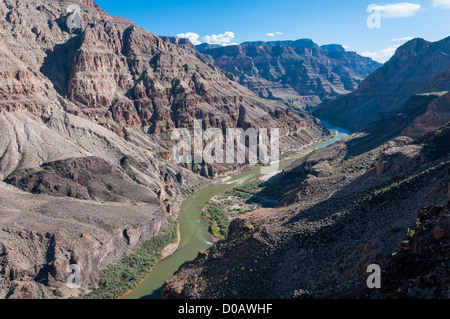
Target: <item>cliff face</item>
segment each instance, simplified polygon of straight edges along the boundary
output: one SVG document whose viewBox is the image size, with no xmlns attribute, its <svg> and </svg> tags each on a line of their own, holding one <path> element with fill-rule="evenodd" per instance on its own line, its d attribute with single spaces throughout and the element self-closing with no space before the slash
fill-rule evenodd
<svg viewBox="0 0 450 319">
<path fill-rule="evenodd" d="M 66 284 L 70 273 L 68 269 L 69 264 L 77 264 L 81 271 L 81 291 L 85 291 L 97 282 L 99 271 L 112 262 L 119 260 L 130 253 L 145 241 L 156 235 L 167 224 L 165 211 L 156 205 L 96 202 L 25 193 L 0 182 L 0 195 L 2 199 L 0 242 L 0 297 L 15 299 L 60 298 L 78 294 L 80 290 L 69 289 Z"/>
<path fill-rule="evenodd" d="M 205 119 L 206 127 L 213 125 L 219 127 L 242 125 L 257 125 L 262 121 L 269 126 L 292 127 L 292 131 L 308 125 L 304 119 L 293 115 L 294 121 L 280 121 L 272 115 L 277 111 L 286 109 L 283 104 L 260 99 L 238 84 L 228 80 L 222 73 L 209 67 L 190 52 L 165 42 L 160 38 L 131 24 L 125 24 L 94 6 L 81 13 L 83 28 L 72 34 L 67 32 L 65 6 L 68 2 L 62 1 L 45 5 L 27 6 L 27 1 L 19 1 L 17 5 L 5 1 L 2 10 L 4 28 L 12 26 L 13 31 L 2 34 L 5 45 L 2 59 L 5 83 L 2 87 L 2 93 L 6 97 L 1 109 L 12 111 L 17 110 L 42 111 L 43 107 L 37 103 L 17 103 L 15 96 L 34 98 L 44 89 L 50 90 L 49 94 L 64 100 L 66 110 L 78 116 L 83 116 L 116 132 L 121 131 L 124 126 L 147 127 L 150 133 L 160 133 L 182 126 L 189 127 L 195 118 Z M 21 41 L 28 41 L 26 49 L 29 53 L 25 58 L 21 53 L 24 49 Z"/>
<path fill-rule="evenodd" d="M 425 112 L 416 118 L 415 117 L 414 122 L 402 131 L 402 135 L 405 135 L 413 137 L 419 137 L 437 129 L 445 124 L 450 121 L 450 92 L 446 93 L 444 92 L 440 97 L 432 101 L 427 107 Z"/>
<path fill-rule="evenodd" d="M 308 38 L 295 41 L 247 42 L 236 46 L 230 46 L 201 50 L 202 53 L 212 57 L 219 68 L 232 75 L 242 84 L 262 97 L 286 102 L 293 107 L 300 109 L 314 107 L 327 98 L 352 92 L 356 89 L 361 81 L 379 67 L 380 64 L 368 58 L 364 58 L 353 52 L 347 52 L 341 46 L 331 45 L 320 47 Z"/>
<path fill-rule="evenodd" d="M 450 87 L 450 37 L 436 42 L 428 42 L 422 39 L 414 39 L 401 46 L 390 60 L 361 83 L 358 89 L 353 93 L 346 96 L 326 101 L 313 113 L 318 116 L 353 131 L 359 131 L 372 132 L 377 130 L 379 126 L 396 114 L 414 94 L 420 94 L 434 92 L 448 91 Z M 440 120 L 434 124 L 429 122 L 430 130 L 443 124 Z M 424 124 L 425 118 L 416 123 L 416 127 Z M 432 117 L 429 108 L 426 118 L 430 121 Z M 446 117 L 445 112 L 440 112 Z M 410 132 L 414 131 L 412 127 Z M 435 119 L 439 118 L 438 114 Z"/>
<path fill-rule="evenodd" d="M 280 127 L 285 147 L 294 145 L 299 148 L 327 135 L 322 126 L 305 114 L 293 115 L 280 103 L 262 100 L 209 65 L 207 60 L 160 38 L 136 26 L 126 19 L 110 16 L 90 0 L 75 1 L 5 0 L 0 3 L 0 177 L 0 275 L 0 297 L 20 298 L 65 297 L 74 292 L 66 289 L 66 266 L 70 263 L 80 264 L 82 272 L 82 290 L 95 283 L 99 271 L 109 263 L 118 260 L 165 227 L 167 214 L 176 214 L 181 199 L 210 182 L 191 171 L 201 171 L 204 167 L 185 169 L 169 161 L 168 155 L 174 142 L 170 140 L 171 130 L 176 127 L 192 127 L 194 119 L 204 119 L 204 127 Z M 81 28 L 70 31 L 66 23 L 70 15 L 66 9 L 74 3 L 80 6 Z M 220 167 L 204 175 L 217 176 L 217 172 L 227 173 L 227 167 Z"/>
</svg>

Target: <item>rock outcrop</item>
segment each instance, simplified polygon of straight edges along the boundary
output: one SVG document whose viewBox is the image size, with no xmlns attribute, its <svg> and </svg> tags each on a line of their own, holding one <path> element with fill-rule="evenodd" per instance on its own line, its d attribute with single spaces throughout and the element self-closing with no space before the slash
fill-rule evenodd
<svg viewBox="0 0 450 319">
<path fill-rule="evenodd" d="M 450 299 L 450 293 L 450 254 L 450 201 L 447 205 L 422 207 L 416 221 L 416 225 L 409 230 L 408 234 L 400 244 L 397 250 L 389 257 L 389 261 L 381 278 L 381 288 L 374 291 L 367 290 L 354 296 L 360 298 L 385 299 Z"/>
<path fill-rule="evenodd" d="M 1 226 L 0 237 L 0 297 L 15 299 L 59 298 L 76 295 L 81 291 L 87 291 L 90 285 L 95 285 L 98 279 L 99 270 L 129 254 L 141 244 L 154 236 L 167 225 L 166 213 L 156 205 L 107 203 L 54 197 L 46 195 L 37 195 L 26 193 L 0 182 L 0 194 L 1 198 L 0 217 Z M 67 266 L 76 264 L 80 267 L 81 289 L 69 289 L 66 284 L 71 273 Z"/>
<path fill-rule="evenodd" d="M 196 47 L 192 44 L 190 40 L 186 38 L 181 38 L 169 36 L 159 36 L 163 41 L 174 44 L 175 45 L 180 46 L 184 48 L 196 49 Z"/>
<path fill-rule="evenodd" d="M 450 92 L 443 92 L 441 96 L 432 101 L 427 107 L 425 111 L 421 115 L 414 119 L 414 122 L 403 130 L 401 134 L 417 138 L 424 135 L 428 133 L 436 130 L 450 121 Z"/>
</svg>

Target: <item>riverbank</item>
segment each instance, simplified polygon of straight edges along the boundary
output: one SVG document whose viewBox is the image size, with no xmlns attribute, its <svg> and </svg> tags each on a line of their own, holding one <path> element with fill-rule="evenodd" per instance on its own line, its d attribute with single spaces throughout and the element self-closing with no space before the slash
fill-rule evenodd
<svg viewBox="0 0 450 319">
<path fill-rule="evenodd" d="M 283 170 L 279 169 L 255 178 L 216 195 L 210 199 L 202 209 L 202 216 L 207 223 L 208 229 L 211 235 L 211 242 L 214 243 L 226 237 L 228 232 L 222 230 L 226 225 L 226 231 L 230 222 L 234 219 L 242 215 L 262 208 L 275 207 L 278 203 L 280 197 L 272 186 L 280 177 Z M 308 155 L 329 140 L 305 147 L 300 153 L 290 154 L 282 158 L 279 163 L 285 163 L 288 161 L 294 161 Z M 330 130 L 332 134 L 330 140 L 338 138 L 338 130 Z"/>
<path fill-rule="evenodd" d="M 177 223 L 177 242 L 175 243 L 171 243 L 164 248 L 161 253 L 162 255 L 162 256 L 158 261 L 162 260 L 168 257 L 174 253 L 175 253 L 178 248 L 179 248 L 181 240 L 179 225 Z"/>
<path fill-rule="evenodd" d="M 154 267 L 163 257 L 165 258 L 176 251 L 175 245 L 179 246 L 180 238 L 179 225 L 173 218 L 168 217 L 168 225 L 161 233 L 145 242 L 132 254 L 117 263 L 111 264 L 105 269 L 100 272 L 98 288 L 85 295 L 80 296 L 80 298 L 87 299 L 114 299 L 125 296 L 142 283 Z"/>
<path fill-rule="evenodd" d="M 146 280 L 151 273 L 153 269 L 158 263 L 167 258 L 176 252 L 180 246 L 181 241 L 180 228 L 178 223 L 177 226 L 177 242 L 175 243 L 169 243 L 161 252 L 162 257 L 161 257 L 149 271 L 147 275 L 132 289 L 127 292 L 117 299 L 122 299 L 127 297 L 129 294 L 133 293 L 136 289 L 140 287 L 142 283 Z"/>
</svg>

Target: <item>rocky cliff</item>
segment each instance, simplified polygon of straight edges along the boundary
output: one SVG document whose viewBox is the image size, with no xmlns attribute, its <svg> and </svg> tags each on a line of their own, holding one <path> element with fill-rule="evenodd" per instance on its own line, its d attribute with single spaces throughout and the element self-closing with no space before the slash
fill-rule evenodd
<svg viewBox="0 0 450 319">
<path fill-rule="evenodd" d="M 20 191 L 10 186 L 0 183 L 1 208 L 0 255 L 0 294 L 1 298 L 20 299 L 57 298 L 77 295 L 81 291 L 86 291 L 98 281 L 99 270 L 129 254 L 141 244 L 154 236 L 167 225 L 166 212 L 157 205 L 98 202 L 55 197 L 46 195 L 36 195 Z M 77 264 L 81 271 L 81 290 L 68 288 L 66 283 L 71 272 L 67 266 Z"/>
<path fill-rule="evenodd" d="M 301 39 L 296 41 L 246 42 L 236 46 L 228 46 L 201 50 L 202 53 L 212 57 L 219 68 L 233 76 L 241 83 L 260 96 L 265 98 L 284 101 L 293 107 L 298 109 L 311 108 L 319 104 L 326 98 L 349 93 L 354 91 L 362 80 L 378 68 L 380 64 L 368 58 L 360 56 L 354 52 L 348 52 L 340 45 L 327 45 L 321 47 L 309 39 Z"/>
<path fill-rule="evenodd" d="M 419 137 L 437 129 L 445 124 L 450 121 L 450 92 L 442 92 L 439 97 L 435 99 L 429 104 L 424 112 L 420 115 L 414 119 L 413 123 L 404 129 L 401 134 L 413 137 Z"/>
<path fill-rule="evenodd" d="M 181 46 L 184 48 L 196 49 L 196 47 L 192 44 L 190 40 L 186 38 L 182 38 L 167 36 L 158 36 L 165 42 L 171 43 L 175 45 Z"/>
<path fill-rule="evenodd" d="M 91 284 L 95 285 L 98 272 L 109 263 L 118 260 L 165 227 L 167 214 L 176 214 L 181 200 L 209 181 L 192 172 L 203 168 L 183 168 L 170 161 L 168 156 L 174 142 L 170 140 L 170 132 L 176 127 L 192 127 L 194 119 L 204 119 L 204 127 L 280 127 L 284 147 L 302 147 L 329 134 L 308 115 L 290 113 L 283 104 L 262 99 L 207 64 L 190 51 L 164 41 L 160 38 L 136 26 L 130 20 L 110 16 L 90 0 L 61 1 L 1 0 L 0 8 L 0 168 L 0 297 L 17 298 L 65 297 L 78 291 L 68 291 L 65 282 L 67 276 L 66 267 L 70 262 L 82 267 L 82 290 L 86 291 Z M 73 15 L 66 9 L 73 4 L 80 5 L 81 28 L 69 29 L 67 22 Z M 203 175 L 214 176 L 219 171 L 226 175 L 226 166 Z"/>
<path fill-rule="evenodd" d="M 397 114 L 414 94 L 423 94 L 433 92 L 449 91 L 450 87 L 450 36 L 440 41 L 430 42 L 418 38 L 410 41 L 401 46 L 390 60 L 363 81 L 354 93 L 326 101 L 315 110 L 313 114 L 353 131 L 374 132 L 393 116 Z M 434 109 L 441 109 L 446 102 L 444 97 L 438 106 L 431 106 L 423 117 L 414 124 L 407 132 L 415 136 L 414 130 L 422 126 L 420 130 L 424 132 L 432 130 L 446 122 L 438 119 L 440 114 L 449 120 L 447 111 L 440 111 L 434 116 L 429 113 Z M 423 125 L 429 125 L 429 129 L 425 129 Z M 436 123 L 429 122 L 437 119 Z M 409 118 L 410 122 L 416 118 Z"/>
</svg>

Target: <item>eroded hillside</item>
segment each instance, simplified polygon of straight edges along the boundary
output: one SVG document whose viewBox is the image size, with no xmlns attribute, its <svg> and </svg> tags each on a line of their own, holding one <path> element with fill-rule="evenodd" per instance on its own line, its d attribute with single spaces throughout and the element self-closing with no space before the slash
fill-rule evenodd
<svg viewBox="0 0 450 319">
<path fill-rule="evenodd" d="M 325 138 L 329 133 L 309 115 L 289 113 L 285 105 L 261 99 L 248 90 L 207 65 L 194 54 L 175 45 L 168 44 L 155 35 L 136 26 L 129 20 L 110 16 L 90 0 L 71 1 L 3 0 L 0 4 L 0 216 L 0 297 L 17 298 L 42 298 L 65 297 L 75 292 L 66 290 L 67 266 L 76 263 L 83 269 L 82 290 L 96 284 L 99 270 L 129 254 L 141 244 L 159 233 L 167 224 L 166 216 L 177 214 L 181 200 L 200 187 L 212 182 L 193 172 L 210 177 L 229 174 L 229 167 L 207 168 L 203 165 L 181 167 L 170 161 L 170 151 L 175 142 L 170 140 L 170 134 L 175 127 L 193 128 L 194 119 L 203 119 L 205 129 L 212 126 L 222 129 L 229 127 L 278 127 L 282 137 L 282 151 L 303 147 Z M 72 14 L 67 8 L 75 3 L 80 6 L 81 28 L 70 30 L 67 23 Z"/>
</svg>

